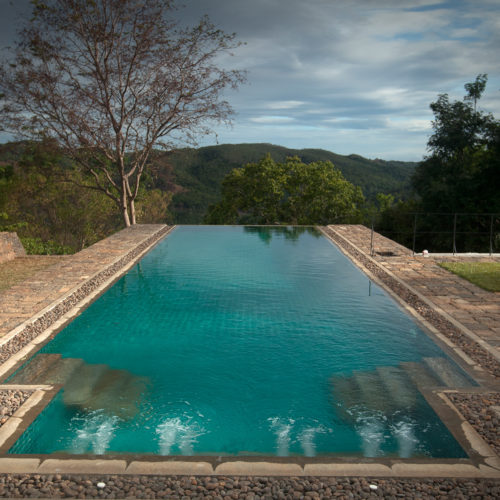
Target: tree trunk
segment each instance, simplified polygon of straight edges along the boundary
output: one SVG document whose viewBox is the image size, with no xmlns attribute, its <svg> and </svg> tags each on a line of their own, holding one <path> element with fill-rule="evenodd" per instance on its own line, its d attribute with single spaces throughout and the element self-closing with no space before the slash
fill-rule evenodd
<svg viewBox="0 0 500 500">
<path fill-rule="evenodd" d="M 122 191 L 120 199 L 120 210 L 121 210 L 124 223 L 125 227 L 130 227 L 130 221 L 129 217 L 127 199 L 127 195 L 125 185 L 122 185 Z"/>
<path fill-rule="evenodd" d="M 130 215 L 131 220 L 131 224 L 134 225 L 136 224 L 136 217 L 135 206 L 135 202 L 133 199 L 129 201 Z"/>
</svg>

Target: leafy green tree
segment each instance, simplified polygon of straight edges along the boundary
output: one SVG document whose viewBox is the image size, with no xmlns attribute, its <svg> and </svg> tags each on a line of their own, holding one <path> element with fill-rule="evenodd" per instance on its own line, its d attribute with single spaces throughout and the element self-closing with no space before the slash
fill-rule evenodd
<svg viewBox="0 0 500 500">
<path fill-rule="evenodd" d="M 8 185 L 4 186 L 0 203 L 0 211 L 5 214 L 12 229 L 17 231 L 28 250 L 34 253 L 67 253 L 80 250 L 106 236 L 120 227 L 120 220 L 111 201 L 99 192 L 85 189 L 80 186 L 86 181 L 78 170 L 73 167 L 54 144 L 45 142 L 28 144 L 23 155 L 17 164 L 11 166 Z"/>
<path fill-rule="evenodd" d="M 268 155 L 257 163 L 250 163 L 240 169 L 235 169 L 226 176 L 222 184 L 222 196 L 220 202 L 210 207 L 204 222 L 211 224 L 324 224 L 334 221 L 343 216 L 352 216 L 359 215 L 364 199 L 360 188 L 353 185 L 344 179 L 341 172 L 329 162 L 314 162 L 306 165 L 296 157 L 291 157 L 280 163 L 275 161 Z"/>
<path fill-rule="evenodd" d="M 88 189 L 84 187 L 88 179 L 83 174 L 52 140 L 25 144 L 24 150 L 13 164 L 0 166 L 0 230 L 17 231 L 28 253 L 72 253 L 92 244 L 119 229 L 120 219 L 111 200 L 98 191 Z M 146 176 L 141 188 L 137 209 L 137 220 L 142 223 L 165 223 L 170 217 L 168 209 L 172 194 L 155 188 L 152 176 Z"/>
<path fill-rule="evenodd" d="M 499 176 L 499 165 L 500 124 L 491 114 L 477 110 L 477 102 L 481 97 L 486 85 L 486 75 L 479 75 L 474 82 L 465 85 L 467 93 L 462 101 L 450 101 L 447 94 L 442 94 L 430 106 L 435 116 L 433 123 L 433 132 L 428 142 L 428 148 L 431 154 L 417 167 L 412 182 L 416 192 L 420 196 L 423 212 L 500 212 L 500 196 L 498 196 Z"/>
<path fill-rule="evenodd" d="M 479 109 L 478 103 L 486 87 L 487 75 L 481 74 L 474 81 L 465 85 L 466 94 L 462 100 L 450 101 L 448 94 L 441 94 L 430 106 L 434 114 L 433 132 L 428 141 L 428 149 L 430 153 L 416 169 L 411 182 L 419 199 L 414 211 L 426 213 L 418 217 L 418 230 L 422 248 L 449 251 L 455 248 L 459 251 L 487 250 L 489 246 L 489 235 L 492 226 L 498 227 L 500 217 L 492 217 L 487 214 L 500 213 L 500 122 L 492 115 Z M 387 212 L 383 218 L 386 225 L 390 225 L 391 212 Z M 466 215 L 462 214 L 486 214 L 482 215 Z"/>
<path fill-rule="evenodd" d="M 379 207 L 380 212 L 382 213 L 389 209 L 393 206 L 395 201 L 395 197 L 391 194 L 377 193 L 376 197 Z"/>
<path fill-rule="evenodd" d="M 481 74 L 476 77 L 475 82 L 468 83 L 464 85 L 467 94 L 464 99 L 473 103 L 475 112 L 477 109 L 477 102 L 480 98 L 486 87 L 487 79 L 487 74 Z"/>
<path fill-rule="evenodd" d="M 336 221 L 339 217 L 349 215 L 357 215 L 360 207 L 364 201 L 361 189 L 348 182 L 343 176 L 341 172 L 329 162 L 315 162 L 308 164 L 303 163 L 296 157 L 286 159 L 285 163 L 286 173 L 285 191 L 287 195 L 283 208 L 284 221 L 294 224 L 304 225 L 309 224 L 326 224 Z"/>
<path fill-rule="evenodd" d="M 137 219 L 139 223 L 147 224 L 148 223 L 168 223 L 171 217 L 169 213 L 168 208 L 172 198 L 172 193 L 163 191 L 159 189 L 152 189 L 144 192 L 141 196 L 137 204 Z"/>
</svg>

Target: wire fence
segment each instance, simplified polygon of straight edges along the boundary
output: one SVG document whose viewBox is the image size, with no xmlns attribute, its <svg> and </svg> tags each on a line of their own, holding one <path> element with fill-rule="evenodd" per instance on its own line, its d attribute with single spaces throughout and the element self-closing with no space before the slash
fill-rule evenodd
<svg viewBox="0 0 500 500">
<path fill-rule="evenodd" d="M 381 234 L 402 244 L 416 253 L 421 253 L 424 249 L 434 253 L 486 253 L 491 254 L 500 252 L 500 213 L 434 213 L 409 212 L 405 213 L 392 213 L 389 219 L 382 214 L 379 218 L 373 218 L 371 222 L 373 228 Z"/>
</svg>

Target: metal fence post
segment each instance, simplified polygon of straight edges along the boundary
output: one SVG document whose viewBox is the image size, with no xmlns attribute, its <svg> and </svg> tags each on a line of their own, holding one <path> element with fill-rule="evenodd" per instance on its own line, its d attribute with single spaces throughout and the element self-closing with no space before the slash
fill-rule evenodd
<svg viewBox="0 0 500 500">
<path fill-rule="evenodd" d="M 494 216 L 495 215 L 491 214 L 490 225 L 490 256 L 492 255 L 493 251 L 493 232 L 494 220 Z"/>
<path fill-rule="evenodd" d="M 455 212 L 454 216 L 453 233 L 453 254 L 454 256 L 457 252 L 456 247 L 456 227 L 457 219 L 457 215 Z"/>
<path fill-rule="evenodd" d="M 417 213 L 415 213 L 414 221 L 413 236 L 413 247 L 412 245 L 413 256 L 415 256 L 416 235 L 417 219 Z"/>
<path fill-rule="evenodd" d="M 374 253 L 373 243 L 374 235 L 374 219 L 372 216 L 371 223 L 371 233 L 370 252 L 370 256 L 373 257 Z"/>
</svg>

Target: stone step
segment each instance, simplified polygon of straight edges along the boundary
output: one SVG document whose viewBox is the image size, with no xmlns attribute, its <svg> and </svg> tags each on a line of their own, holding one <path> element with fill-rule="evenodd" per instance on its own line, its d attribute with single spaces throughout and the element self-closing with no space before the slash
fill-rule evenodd
<svg viewBox="0 0 500 500">
<path fill-rule="evenodd" d="M 442 382 L 430 372 L 430 370 L 424 364 L 417 362 L 401 362 L 400 367 L 406 372 L 409 377 L 419 390 L 443 385 Z"/>
<path fill-rule="evenodd" d="M 455 366 L 447 359 L 443 357 L 427 357 L 422 359 L 423 361 L 431 371 L 442 383 L 442 385 L 449 387 L 470 387 L 474 385 L 471 382 L 465 375 L 461 373 L 459 368 Z"/>
<path fill-rule="evenodd" d="M 386 390 L 381 381 L 378 373 L 375 369 L 371 371 L 353 371 L 353 379 L 356 383 L 359 389 L 360 401 L 358 402 L 368 409 L 375 412 L 381 412 L 384 414 L 389 414 L 395 409 L 395 405 L 391 398 L 388 395 Z"/>
<path fill-rule="evenodd" d="M 66 384 L 69 379 L 73 376 L 74 372 L 80 368 L 83 364 L 83 360 L 78 358 L 63 358 L 52 364 L 52 365 L 42 376 L 43 383 L 48 384 Z"/>
<path fill-rule="evenodd" d="M 27 365 L 16 373 L 9 381 L 9 383 L 16 384 L 41 384 L 43 376 L 51 367 L 55 363 L 61 359 L 61 354 L 44 353 L 40 353 L 33 358 Z"/>
<path fill-rule="evenodd" d="M 386 397 L 391 399 L 399 409 L 409 409 L 414 407 L 417 402 L 417 388 L 406 374 L 401 368 L 394 366 L 378 366 L 376 370 L 384 387 L 386 388 Z"/>
<path fill-rule="evenodd" d="M 352 414 L 349 411 L 360 404 L 360 392 L 358 387 L 354 380 L 350 377 L 340 376 L 334 376 L 330 379 L 333 386 L 333 395 L 336 406 L 342 412 L 344 417 L 348 417 Z"/>
<path fill-rule="evenodd" d="M 110 369 L 105 371 L 94 386 L 91 397 L 85 403 L 85 407 L 90 410 L 102 410 L 111 415 L 126 419 L 132 418 L 138 411 L 138 406 L 147 385 L 146 380 L 135 376 L 124 370 L 114 370 Z"/>
<path fill-rule="evenodd" d="M 106 365 L 102 364 L 83 364 L 73 372 L 73 376 L 67 382 L 64 387 L 63 398 L 64 403 L 69 406 L 79 406 L 84 407 L 86 403 L 93 395 L 94 387 L 97 383 L 102 375 L 110 368 Z"/>
</svg>

